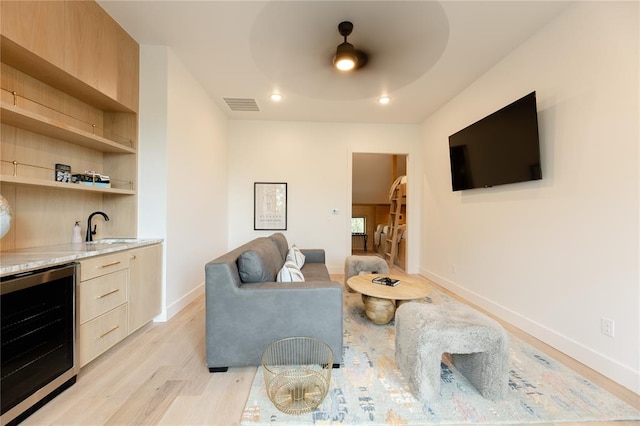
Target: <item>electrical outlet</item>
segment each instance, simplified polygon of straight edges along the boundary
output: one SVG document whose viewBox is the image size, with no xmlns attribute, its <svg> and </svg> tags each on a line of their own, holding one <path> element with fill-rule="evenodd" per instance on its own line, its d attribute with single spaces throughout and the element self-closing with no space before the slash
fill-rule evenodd
<svg viewBox="0 0 640 426">
<path fill-rule="evenodd" d="M 601 332 L 602 334 L 610 337 L 614 337 L 615 333 L 615 324 L 613 320 L 606 318 L 602 317 L 601 320 Z"/>
</svg>

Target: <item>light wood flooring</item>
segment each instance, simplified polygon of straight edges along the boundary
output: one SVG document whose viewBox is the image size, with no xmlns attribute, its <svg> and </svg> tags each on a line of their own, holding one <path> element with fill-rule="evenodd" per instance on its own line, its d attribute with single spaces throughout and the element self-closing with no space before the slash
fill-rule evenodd
<svg viewBox="0 0 640 426">
<path fill-rule="evenodd" d="M 234 368 L 225 373 L 209 374 L 205 361 L 204 298 L 200 297 L 166 323 L 151 324 L 133 335 L 81 370 L 77 383 L 31 416 L 22 424 L 29 425 L 118 425 L 132 424 L 165 425 L 238 425 L 256 371 L 256 367 Z M 562 362 L 615 395 L 640 409 L 639 396 L 505 323 L 506 328 L 547 354 Z M 638 422 L 615 422 L 610 425 L 638 425 Z M 343 275 L 331 275 L 335 281 L 343 282 Z M 401 275 L 401 269 L 392 271 Z M 608 423 L 589 423 L 600 425 Z"/>
</svg>

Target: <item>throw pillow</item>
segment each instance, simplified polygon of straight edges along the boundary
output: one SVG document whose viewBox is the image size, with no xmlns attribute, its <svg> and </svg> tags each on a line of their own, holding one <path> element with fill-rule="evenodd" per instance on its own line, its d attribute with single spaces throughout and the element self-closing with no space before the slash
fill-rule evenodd
<svg viewBox="0 0 640 426">
<path fill-rule="evenodd" d="M 289 252 L 288 252 L 286 260 L 289 261 L 293 261 L 300 270 L 303 266 L 305 261 L 305 256 L 301 251 L 301 250 L 294 245 L 293 245 Z"/>
<path fill-rule="evenodd" d="M 240 278 L 243 283 L 271 282 L 275 281 L 277 273 L 283 263 L 280 252 L 274 243 L 267 238 L 260 238 L 251 244 L 251 248 L 240 255 L 237 260 L 237 264 Z"/>
<path fill-rule="evenodd" d="M 280 270 L 277 275 L 277 282 L 301 282 L 305 281 L 302 273 L 293 261 L 287 260 L 283 266 Z"/>
</svg>

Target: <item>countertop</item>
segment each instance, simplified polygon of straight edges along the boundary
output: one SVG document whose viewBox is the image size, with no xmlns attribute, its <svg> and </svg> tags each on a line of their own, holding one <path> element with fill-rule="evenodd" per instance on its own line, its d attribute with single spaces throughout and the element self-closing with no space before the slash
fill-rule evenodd
<svg viewBox="0 0 640 426">
<path fill-rule="evenodd" d="M 103 241 L 121 240 L 116 243 L 107 243 L 100 240 L 90 243 L 84 243 L 73 244 L 71 243 L 19 249 L 0 253 L 0 276 L 8 275 L 76 261 L 87 258 L 130 249 L 156 244 L 162 243 L 163 239 L 125 239 L 104 239 Z"/>
</svg>

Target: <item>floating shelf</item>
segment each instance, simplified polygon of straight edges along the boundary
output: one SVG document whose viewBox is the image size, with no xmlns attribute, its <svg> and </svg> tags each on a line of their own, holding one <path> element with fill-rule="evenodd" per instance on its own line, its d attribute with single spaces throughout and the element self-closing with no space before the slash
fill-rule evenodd
<svg viewBox="0 0 640 426">
<path fill-rule="evenodd" d="M 6 175 L 0 175 L 0 183 L 9 183 L 19 185 L 43 187 L 76 191 L 86 191 L 90 192 L 123 195 L 135 195 L 137 191 L 114 188 L 108 188 L 88 186 L 80 184 L 65 183 L 32 178 Z"/>
<path fill-rule="evenodd" d="M 134 148 L 128 147 L 99 136 L 77 129 L 59 121 L 51 119 L 45 116 L 27 110 L 23 108 L 2 102 L 0 105 L 0 122 L 16 127 L 54 138 L 66 142 L 96 150 L 102 152 L 132 154 L 137 153 Z"/>
</svg>

